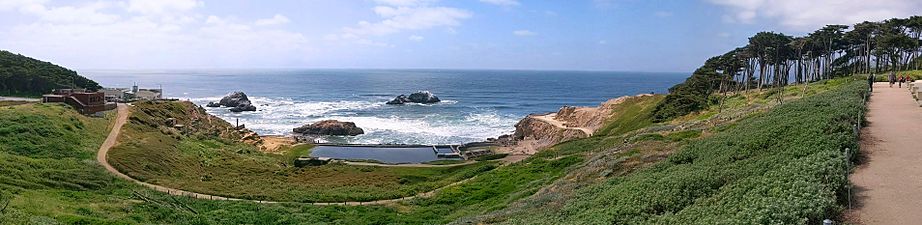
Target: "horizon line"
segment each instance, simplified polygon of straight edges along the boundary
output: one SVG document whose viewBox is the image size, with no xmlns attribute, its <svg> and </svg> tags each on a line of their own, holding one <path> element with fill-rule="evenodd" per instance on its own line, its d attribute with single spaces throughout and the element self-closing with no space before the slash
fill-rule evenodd
<svg viewBox="0 0 922 225">
<path fill-rule="evenodd" d="M 357 67 L 267 67 L 232 68 L 212 67 L 208 67 L 190 68 L 185 68 L 79 68 L 73 69 L 78 72 L 83 71 L 179 71 L 186 70 L 211 71 L 234 70 L 417 70 L 421 71 L 432 70 L 461 71 L 521 71 L 552 72 L 556 71 L 565 72 L 618 72 L 641 73 L 680 73 L 691 74 L 691 71 L 647 71 L 625 70 L 603 69 L 548 69 L 516 68 L 427 68 L 423 67 L 403 68 L 394 68 L 372 67 L 363 68 Z"/>
</svg>

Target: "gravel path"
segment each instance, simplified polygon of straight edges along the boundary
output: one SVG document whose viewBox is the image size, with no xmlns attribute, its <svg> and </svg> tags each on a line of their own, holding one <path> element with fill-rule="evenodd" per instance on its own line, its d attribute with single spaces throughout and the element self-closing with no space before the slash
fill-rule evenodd
<svg viewBox="0 0 922 225">
<path fill-rule="evenodd" d="M 853 184 L 853 211 L 848 214 L 862 224 L 919 224 L 922 220 L 922 110 L 905 88 L 890 87 L 885 83 L 876 83 L 868 105 L 869 110 L 866 116 L 868 124 L 862 131 L 861 149 L 865 159 L 863 163 L 856 168 L 850 179 Z"/>
</svg>

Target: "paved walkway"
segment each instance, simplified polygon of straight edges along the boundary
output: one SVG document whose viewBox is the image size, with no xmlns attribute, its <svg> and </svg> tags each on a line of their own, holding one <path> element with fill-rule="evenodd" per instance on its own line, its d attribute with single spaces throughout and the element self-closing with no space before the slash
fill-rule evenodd
<svg viewBox="0 0 922 225">
<path fill-rule="evenodd" d="M 853 205 L 855 209 L 851 214 L 863 224 L 922 224 L 922 110 L 911 96 L 906 88 L 891 88 L 885 83 L 876 83 L 868 105 L 869 110 L 866 116 L 868 124 L 862 131 L 861 149 L 866 159 L 854 172 L 850 179 L 854 186 L 853 193 Z"/>
<path fill-rule="evenodd" d="M 111 130 L 104 142 L 99 148 L 97 156 L 97 161 L 108 171 L 123 179 L 127 180 L 152 189 L 156 191 L 178 196 L 185 196 L 199 199 L 218 200 L 243 201 L 249 201 L 257 203 L 261 203 L 276 204 L 280 203 L 299 204 L 308 204 L 321 206 L 338 205 L 358 206 L 359 205 L 375 205 L 388 204 L 420 197 L 429 197 L 442 189 L 460 184 L 475 178 L 476 176 L 447 185 L 428 192 L 418 194 L 411 196 L 393 199 L 378 200 L 374 201 L 350 202 L 332 202 L 310 203 L 265 201 L 230 198 L 199 193 L 192 192 L 166 187 L 137 180 L 120 172 L 108 163 L 107 153 L 117 142 L 121 129 L 127 122 L 129 111 L 128 106 L 124 104 L 119 104 L 117 108 L 117 117 Z"/>
</svg>

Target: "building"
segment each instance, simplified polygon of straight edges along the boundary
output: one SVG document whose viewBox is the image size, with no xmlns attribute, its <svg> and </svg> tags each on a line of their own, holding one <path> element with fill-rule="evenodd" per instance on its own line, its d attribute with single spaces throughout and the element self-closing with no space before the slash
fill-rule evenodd
<svg viewBox="0 0 922 225">
<path fill-rule="evenodd" d="M 107 102 L 125 102 L 125 93 L 129 91 L 129 89 L 125 88 L 104 88 L 100 90 L 98 91 L 102 93 L 103 93 Z"/>
<path fill-rule="evenodd" d="M 107 103 L 103 92 L 90 92 L 84 89 L 60 89 L 52 91 L 52 94 L 43 95 L 42 102 L 45 103 L 53 103 L 55 102 L 68 104 L 76 109 L 83 114 L 92 114 L 103 111 L 111 110 L 116 108 L 115 103 Z"/>
<path fill-rule="evenodd" d="M 128 102 L 140 100 L 155 100 L 162 99 L 162 89 L 139 89 L 137 85 L 133 85 L 131 89 L 125 88 L 105 88 L 99 91 L 104 93 L 106 101 L 115 102 Z"/>
</svg>

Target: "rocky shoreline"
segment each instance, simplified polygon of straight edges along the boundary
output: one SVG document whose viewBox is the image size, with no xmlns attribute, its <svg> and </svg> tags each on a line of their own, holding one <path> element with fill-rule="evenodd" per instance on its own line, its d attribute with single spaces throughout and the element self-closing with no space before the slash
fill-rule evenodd
<svg viewBox="0 0 922 225">
<path fill-rule="evenodd" d="M 595 107 L 584 107 L 564 106 L 555 112 L 528 115 L 515 124 L 515 131 L 511 134 L 503 135 L 476 143 L 498 146 L 494 152 L 503 154 L 520 155 L 519 159 L 535 154 L 539 151 L 565 141 L 589 137 L 597 130 L 613 115 L 616 106 L 631 98 L 651 96 L 649 93 L 632 96 L 624 96 L 608 100 Z M 291 141 L 291 143 L 317 143 L 317 139 L 324 136 L 352 136 L 361 135 L 366 132 L 351 121 L 324 120 L 294 128 L 290 134 L 270 137 Z M 232 112 L 253 111 L 257 110 L 245 93 L 237 91 L 230 93 L 217 102 L 209 102 L 206 107 L 229 107 Z M 386 104 L 397 105 L 409 103 L 430 104 L 441 101 L 438 97 L 427 91 L 419 91 L 408 96 L 400 95 Z"/>
<path fill-rule="evenodd" d="M 515 132 L 510 135 L 505 135 L 495 138 L 488 139 L 488 141 L 495 142 L 501 146 L 496 152 L 517 155 L 532 155 L 539 151 L 565 141 L 592 136 L 595 131 L 601 128 L 604 124 L 614 113 L 616 106 L 629 99 L 650 96 L 650 94 L 641 94 L 633 96 L 624 96 L 606 101 L 595 107 L 585 107 L 563 106 L 555 113 L 532 114 L 525 117 L 515 125 Z"/>
</svg>

